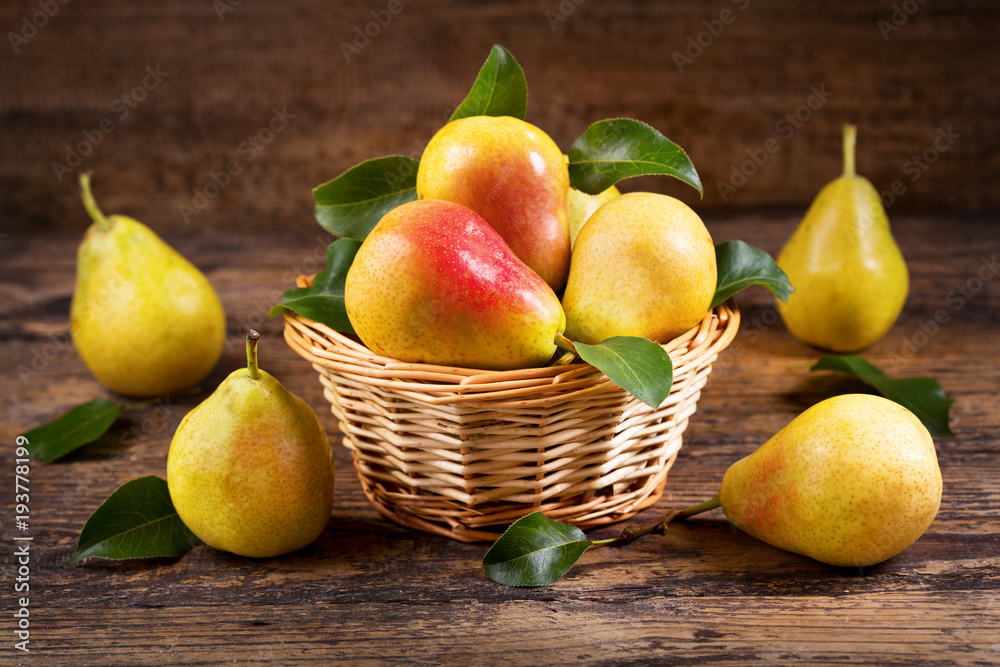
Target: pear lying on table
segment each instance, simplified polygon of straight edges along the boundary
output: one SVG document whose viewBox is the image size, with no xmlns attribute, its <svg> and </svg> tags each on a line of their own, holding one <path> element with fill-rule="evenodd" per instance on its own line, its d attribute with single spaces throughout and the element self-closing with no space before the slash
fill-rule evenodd
<svg viewBox="0 0 1000 667">
<path fill-rule="evenodd" d="M 260 334 L 250 330 L 247 339 L 248 368 L 233 371 L 211 396 L 184 417 L 173 436 L 167 459 L 167 479 L 170 496 L 181 520 L 196 536 L 211 547 L 244 556 L 263 558 L 292 552 L 311 544 L 328 524 L 334 497 L 335 469 L 329 440 L 314 411 L 301 399 L 288 391 L 276 378 L 258 368 L 256 346 Z"/>
<path fill-rule="evenodd" d="M 88 172 L 79 177 L 84 204 L 93 221 L 78 250 L 77 277 L 71 305 L 71 333 L 77 352 L 91 372 L 102 384 L 122 394 L 140 397 L 163 396 L 193 387 L 206 377 L 220 359 L 226 332 L 225 316 L 217 294 L 204 274 L 141 222 L 122 215 L 105 216 L 96 205 L 90 190 Z"/>
<path fill-rule="evenodd" d="M 363 242 L 347 274 L 345 285 L 345 306 L 350 321 L 361 340 L 376 353 L 406 361 L 492 370 L 505 370 L 543 365 L 556 351 L 555 337 L 565 329 L 565 317 L 558 299 L 543 279 L 520 260 L 487 222 L 466 206 L 439 200 L 419 200 L 399 206 L 385 215 Z"/>
<path fill-rule="evenodd" d="M 937 513 L 942 496 L 942 480 L 931 435 L 915 415 L 896 403 L 874 395 L 852 394 L 830 398 L 806 410 L 753 453 L 732 465 L 725 473 L 718 499 L 728 519 L 738 528 L 770 544 L 832 565 L 861 567 L 879 563 L 905 550 L 927 530 Z"/>
</svg>

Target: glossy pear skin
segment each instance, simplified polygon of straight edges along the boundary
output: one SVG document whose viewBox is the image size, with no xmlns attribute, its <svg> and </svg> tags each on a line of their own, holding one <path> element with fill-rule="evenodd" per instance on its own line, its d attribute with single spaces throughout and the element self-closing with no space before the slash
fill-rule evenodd
<svg viewBox="0 0 1000 667">
<path fill-rule="evenodd" d="M 878 396 L 854 394 L 827 399 L 805 411 L 753 453 L 731 466 L 724 475 L 720 493 L 721 505 L 728 519 L 738 528 L 770 544 L 832 565 L 861 567 L 879 563 L 906 549 L 928 529 L 939 508 L 942 491 L 942 480 L 931 436 L 915 415 L 898 404 Z"/>
<path fill-rule="evenodd" d="M 214 548 L 248 557 L 265 558 L 292 552 L 311 544 L 324 529 L 332 512 L 335 472 L 329 441 L 313 410 L 302 400 L 286 390 L 276 378 L 260 369 L 258 379 L 250 378 L 247 368 L 233 372 L 211 396 L 184 417 L 174 435 L 167 459 L 167 480 L 171 499 L 182 521 L 204 542 Z"/>
<path fill-rule="evenodd" d="M 436 133 L 423 152 L 418 170 L 416 189 L 419 199 L 440 199 L 461 204 L 475 211 L 495 229 L 518 257 L 557 291 L 564 286 L 569 268 L 571 246 L 567 213 L 569 183 L 568 168 L 562 153 L 552 139 L 537 127 L 514 117 L 475 116 L 449 122 Z"/>
<path fill-rule="evenodd" d="M 102 384 L 119 393 L 139 397 L 165 396 L 194 386 L 207 376 L 220 358 L 226 332 L 225 314 L 216 292 L 204 275 L 145 225 L 129 217 L 114 215 L 107 218 L 109 227 L 106 231 L 96 223 L 89 228 L 78 251 L 77 278 L 71 306 L 71 332 L 78 353 L 91 372 Z"/>
<path fill-rule="evenodd" d="M 868 180 L 853 173 L 853 138 L 849 138 L 851 155 L 845 159 L 845 174 L 825 186 L 812 203 L 804 218 L 777 257 L 777 262 L 796 289 L 787 302 L 778 302 L 777 308 L 786 326 L 795 337 L 816 347 L 841 353 L 861 350 L 881 339 L 897 320 L 907 297 L 909 284 L 906 264 L 892 233 L 879 194 Z"/>
<path fill-rule="evenodd" d="M 557 297 L 547 284 L 516 257 L 497 232 L 473 211 L 459 204 L 436 200 L 418 200 L 398 207 L 387 213 L 363 242 L 348 273 L 345 288 L 345 305 L 350 321 L 363 342 L 376 353 L 406 361 L 483 369 L 503 370 L 538 366 L 546 363 L 556 350 L 554 338 L 565 329 L 565 317 Z"/>
<path fill-rule="evenodd" d="M 595 195 L 590 195 L 571 187 L 568 196 L 567 212 L 570 232 L 571 244 L 575 244 L 575 240 L 583 226 L 596 210 L 603 204 L 620 195 L 620 191 L 613 185 L 611 187 Z"/>
<path fill-rule="evenodd" d="M 636 192 L 620 195 L 603 204 L 584 225 L 574 244 L 570 274 L 562 301 L 567 317 L 567 338 L 593 345 L 613 336 L 638 336 L 665 343 L 698 324 L 708 312 L 715 292 L 717 277 L 715 250 L 710 234 L 697 214 L 677 199 L 661 194 Z"/>
</svg>

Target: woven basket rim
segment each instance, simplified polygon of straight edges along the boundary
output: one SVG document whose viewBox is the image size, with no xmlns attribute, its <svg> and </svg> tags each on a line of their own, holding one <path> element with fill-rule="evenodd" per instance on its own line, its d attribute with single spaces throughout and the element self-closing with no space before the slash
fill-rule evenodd
<svg viewBox="0 0 1000 667">
<path fill-rule="evenodd" d="M 498 371 L 404 361 L 375 353 L 354 336 L 348 335 L 289 310 L 285 310 L 285 340 L 298 354 L 315 365 L 343 371 L 348 370 L 364 377 L 367 383 L 390 387 L 399 392 L 413 392 L 431 404 L 458 402 L 477 402 L 482 395 L 489 394 L 492 399 L 498 398 L 496 392 L 508 392 L 511 398 L 530 394 L 535 390 L 558 385 L 564 390 L 573 387 L 575 382 L 583 386 L 582 391 L 595 391 L 594 375 L 603 376 L 598 386 L 604 389 L 620 389 L 600 371 L 584 362 Z M 675 370 L 716 354 L 730 344 L 738 332 L 740 321 L 740 312 L 735 300 L 731 299 L 710 309 L 698 324 L 661 346 L 671 357 Z M 315 343 L 324 338 L 338 345 L 339 351 L 334 353 Z M 311 284 L 313 276 L 299 275 L 296 286 L 303 287 Z M 289 327 L 294 328 L 299 336 L 292 337 Z M 301 343 L 306 340 L 312 343 L 307 347 Z"/>
</svg>

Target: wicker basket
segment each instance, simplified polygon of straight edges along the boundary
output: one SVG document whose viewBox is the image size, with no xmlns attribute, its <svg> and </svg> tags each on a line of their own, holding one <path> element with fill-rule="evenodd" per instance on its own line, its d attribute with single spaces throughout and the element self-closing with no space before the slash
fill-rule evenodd
<svg viewBox="0 0 1000 667">
<path fill-rule="evenodd" d="M 674 363 L 674 383 L 668 399 L 656 411 L 634 398 L 586 363 L 496 372 L 408 363 L 377 355 L 355 339 L 292 313 L 285 314 L 285 341 L 315 366 L 368 498 L 381 514 L 403 525 L 468 542 L 496 540 L 499 528 L 535 510 L 585 529 L 626 519 L 656 502 L 662 494 L 668 472 L 679 451 L 683 434 L 717 354 L 732 342 L 739 327 L 739 311 L 731 301 L 712 310 L 699 325 L 664 346 Z M 299 286 L 308 285 L 309 278 L 299 277 Z"/>
</svg>

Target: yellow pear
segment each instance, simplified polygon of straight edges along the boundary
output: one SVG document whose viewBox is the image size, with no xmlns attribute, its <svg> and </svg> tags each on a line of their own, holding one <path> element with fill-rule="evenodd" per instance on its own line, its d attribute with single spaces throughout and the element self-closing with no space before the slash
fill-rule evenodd
<svg viewBox="0 0 1000 667">
<path fill-rule="evenodd" d="M 711 237 L 698 215 L 680 200 L 661 194 L 637 192 L 620 195 L 602 205 L 584 225 L 573 248 L 570 273 L 562 302 L 567 317 L 566 336 L 572 340 L 594 345 L 610 337 L 623 335 L 644 337 L 657 342 L 666 342 L 694 326 L 707 314 L 715 292 L 717 277 L 715 250 Z"/>
<path fill-rule="evenodd" d="M 907 548 L 926 531 L 939 509 L 942 491 L 942 480 L 931 435 L 915 415 L 896 403 L 874 395 L 852 394 L 828 398 L 805 411 L 750 455 L 732 465 L 724 475 L 718 500 L 728 519 L 738 528 L 770 544 L 832 565 L 861 567 L 880 563 Z"/>
<path fill-rule="evenodd" d="M 590 195 L 571 187 L 568 196 L 567 208 L 571 245 L 575 244 L 576 239 L 583 226 L 596 210 L 603 204 L 620 195 L 619 191 L 614 185 L 596 195 Z"/>
<path fill-rule="evenodd" d="M 313 410 L 272 376 L 258 368 L 256 350 L 259 333 L 251 330 L 247 338 L 248 368 L 234 371 L 210 397 L 187 414 L 178 427 L 171 442 L 167 463 L 167 481 L 171 499 L 183 523 L 210 547 L 244 556 L 262 558 L 286 554 L 311 544 L 327 526 L 333 504 L 335 469 L 328 437 Z"/>
<path fill-rule="evenodd" d="M 847 124 L 844 129 L 844 174 L 825 186 L 810 206 L 804 218 L 777 257 L 777 262 L 796 289 L 787 302 L 777 302 L 777 308 L 787 328 L 796 338 L 817 347 L 837 352 L 854 352 L 870 346 L 885 335 L 899 316 L 908 293 L 908 271 L 903 257 L 893 237 L 879 194 L 869 181 L 855 173 L 854 156 L 856 128 Z"/>
<path fill-rule="evenodd" d="M 131 218 L 119 215 L 105 217 L 97 206 L 90 191 L 89 174 L 82 174 L 80 180 L 84 204 L 93 221 L 78 250 L 77 278 L 71 306 L 71 333 L 77 352 L 94 376 L 107 387 L 122 394 L 141 397 L 163 396 L 192 387 L 206 377 L 220 358 L 226 331 L 225 316 L 216 292 L 203 274 L 146 226 Z"/>
</svg>

